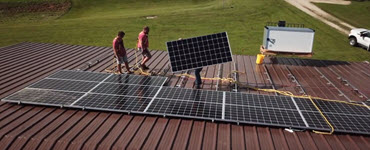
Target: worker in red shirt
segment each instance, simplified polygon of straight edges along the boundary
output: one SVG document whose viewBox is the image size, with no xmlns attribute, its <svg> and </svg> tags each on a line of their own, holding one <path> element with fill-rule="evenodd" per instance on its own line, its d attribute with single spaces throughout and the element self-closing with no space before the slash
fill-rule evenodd
<svg viewBox="0 0 370 150">
<path fill-rule="evenodd" d="M 139 33 L 138 37 L 138 41 L 137 46 L 139 51 L 142 51 L 143 58 L 140 67 L 145 70 L 149 69 L 145 64 L 152 56 L 149 50 L 148 51 L 149 44 L 148 37 L 149 31 L 149 27 L 147 26 L 146 25 L 140 33 Z"/>
<path fill-rule="evenodd" d="M 127 72 L 128 74 L 133 73 L 130 70 L 128 62 L 127 55 L 124 45 L 123 40 L 124 35 L 125 37 L 125 33 L 123 31 L 119 31 L 117 37 L 115 37 L 113 41 L 113 45 L 114 55 L 116 60 L 118 71 L 121 75 L 122 73 L 121 64 L 125 63 L 125 68 L 126 66 Z"/>
</svg>

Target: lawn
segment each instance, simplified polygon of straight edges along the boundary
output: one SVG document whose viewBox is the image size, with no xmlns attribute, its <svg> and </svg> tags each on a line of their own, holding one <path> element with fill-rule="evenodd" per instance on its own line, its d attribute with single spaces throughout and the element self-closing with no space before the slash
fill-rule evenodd
<svg viewBox="0 0 370 150">
<path fill-rule="evenodd" d="M 126 33 L 125 41 L 126 47 L 135 47 L 137 36 L 143 26 L 147 25 L 151 28 L 150 35 L 150 49 L 166 50 L 165 43 L 167 41 L 213 33 L 227 31 L 229 36 L 232 50 L 234 54 L 239 54 L 256 55 L 262 42 L 263 29 L 266 22 L 271 21 L 285 20 L 289 23 L 303 23 L 307 27 L 315 29 L 316 32 L 314 44 L 314 59 L 323 59 L 357 61 L 370 60 L 370 53 L 360 48 L 354 48 L 349 46 L 347 36 L 340 33 L 334 29 L 302 12 L 282 0 L 164 0 L 108 0 L 104 1 L 96 0 L 72 0 L 72 7 L 69 12 L 60 17 L 45 19 L 27 19 L 41 14 L 37 13 L 33 14 L 26 14 L 21 17 L 16 17 L 0 22 L 0 47 L 25 41 L 57 43 L 103 46 L 111 46 L 112 40 L 119 30 L 124 30 Z M 158 17 L 154 19 L 146 19 L 146 16 L 151 16 L 153 15 Z M 31 0 L 34 1 L 47 1 L 45 0 Z"/>
<path fill-rule="evenodd" d="M 370 29 L 370 1 L 366 1 L 360 2 L 356 1 L 352 1 L 350 5 L 337 5 L 333 4 L 315 3 L 315 5 L 316 5 L 325 11 L 346 22 L 359 28 L 365 28 Z"/>
</svg>

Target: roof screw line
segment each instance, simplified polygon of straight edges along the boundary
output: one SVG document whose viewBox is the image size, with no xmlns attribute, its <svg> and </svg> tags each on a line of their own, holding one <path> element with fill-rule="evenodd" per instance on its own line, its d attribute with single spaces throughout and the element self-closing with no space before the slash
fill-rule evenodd
<svg viewBox="0 0 370 150">
<path fill-rule="evenodd" d="M 343 84 L 345 81 L 345 84 L 343 85 L 349 86 L 355 91 L 360 98 L 364 98 L 369 99 L 367 96 L 360 91 L 353 85 L 341 76 L 335 71 L 331 68 L 329 67 L 327 68 L 339 78 L 337 79 L 341 79 Z"/>
</svg>

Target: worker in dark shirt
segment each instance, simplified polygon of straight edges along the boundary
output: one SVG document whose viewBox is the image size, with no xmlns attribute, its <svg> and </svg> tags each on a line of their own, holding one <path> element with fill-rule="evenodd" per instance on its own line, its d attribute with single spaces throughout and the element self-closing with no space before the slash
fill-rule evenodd
<svg viewBox="0 0 370 150">
<path fill-rule="evenodd" d="M 127 73 L 133 73 L 130 70 L 128 62 L 127 55 L 124 45 L 123 40 L 123 38 L 125 34 L 123 31 L 119 31 L 117 37 L 114 38 L 113 43 L 113 47 L 114 55 L 116 60 L 118 72 L 121 74 L 122 74 L 121 64 L 123 64 L 124 63 L 127 70 Z"/>
</svg>

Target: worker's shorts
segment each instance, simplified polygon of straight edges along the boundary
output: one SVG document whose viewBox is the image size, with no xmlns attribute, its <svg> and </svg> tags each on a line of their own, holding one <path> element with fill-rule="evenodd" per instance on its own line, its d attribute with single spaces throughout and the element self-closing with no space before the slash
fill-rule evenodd
<svg viewBox="0 0 370 150">
<path fill-rule="evenodd" d="M 117 58 L 116 59 L 116 63 L 118 64 L 122 64 L 126 62 L 128 62 L 128 61 L 126 54 L 125 56 L 120 56 Z"/>
<path fill-rule="evenodd" d="M 142 48 L 138 48 L 139 51 L 142 51 L 142 55 L 145 57 L 151 58 L 152 56 L 149 50 L 147 49 L 143 50 Z"/>
</svg>

